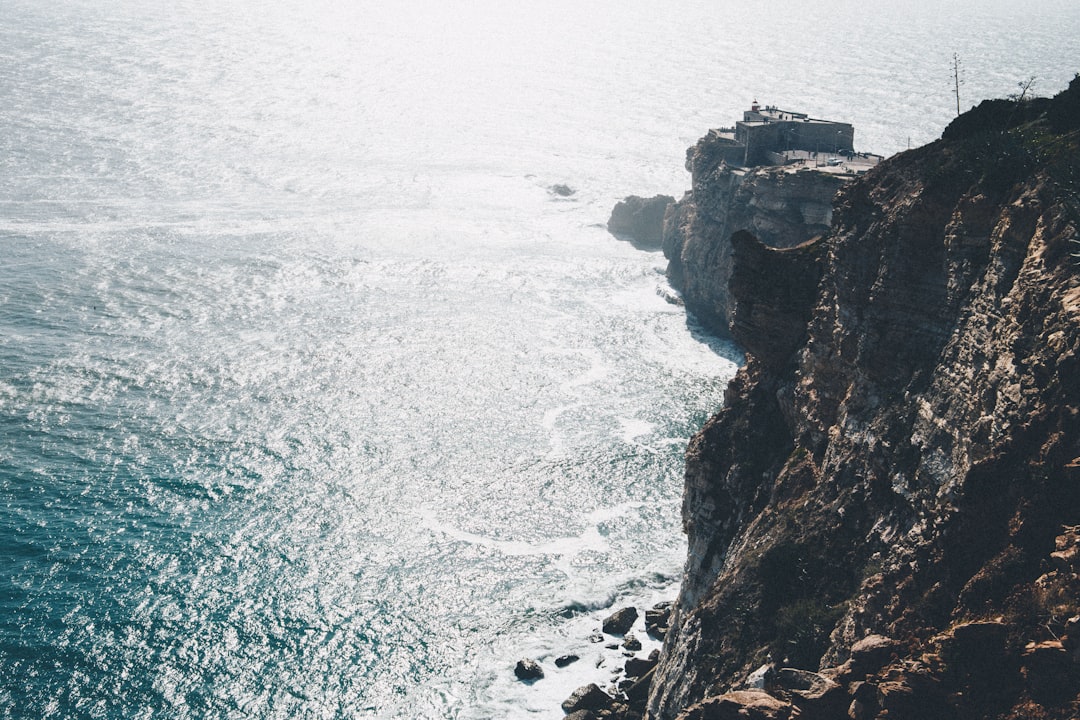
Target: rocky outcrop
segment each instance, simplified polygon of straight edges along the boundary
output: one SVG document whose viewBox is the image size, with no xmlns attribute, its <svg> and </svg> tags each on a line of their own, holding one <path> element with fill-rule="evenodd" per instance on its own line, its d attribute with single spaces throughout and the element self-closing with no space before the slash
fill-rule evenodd
<svg viewBox="0 0 1080 720">
<path fill-rule="evenodd" d="M 739 230 L 747 231 L 768 247 L 785 248 L 797 246 L 828 231 L 831 224 L 833 199 L 846 177 L 806 169 L 797 171 L 786 168 L 761 167 L 751 169 L 731 167 L 724 163 L 718 149 L 720 140 L 711 133 L 687 151 L 687 168 L 692 174 L 692 190 L 668 210 L 664 226 L 663 251 L 669 262 L 668 275 L 670 283 L 682 293 L 686 307 L 715 328 L 725 332 L 731 317 L 731 302 L 728 285 L 731 276 L 732 248 L 730 238 Z"/>
<path fill-rule="evenodd" d="M 665 213 L 669 205 L 675 202 L 674 198 L 666 195 L 657 195 L 651 198 L 644 198 L 636 196 L 629 196 L 615 205 L 607 225 L 608 230 L 617 237 L 630 241 L 640 247 L 648 249 L 660 249 L 662 243 Z"/>
<path fill-rule="evenodd" d="M 731 331 L 748 358 L 727 390 L 724 408 L 693 438 L 687 451 L 683 518 L 690 545 L 685 576 L 650 692 L 647 717 L 659 720 L 702 717 L 901 718 L 1074 718 L 1080 716 L 1080 268 L 1080 137 L 1057 108 L 1077 106 L 1079 79 L 1060 97 L 1016 112 L 989 124 L 962 117 L 941 141 L 894 157 L 840 190 L 829 233 L 780 251 L 753 233 L 731 233 L 716 207 L 731 207 L 733 171 L 714 167 L 715 200 L 700 193 L 702 168 L 695 168 L 694 202 L 668 214 L 684 233 L 680 262 L 729 254 Z"/>
</svg>

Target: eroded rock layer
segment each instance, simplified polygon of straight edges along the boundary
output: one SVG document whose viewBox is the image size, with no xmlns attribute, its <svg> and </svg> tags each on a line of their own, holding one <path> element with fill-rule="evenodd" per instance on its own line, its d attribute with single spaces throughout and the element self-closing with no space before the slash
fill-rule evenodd
<svg viewBox="0 0 1080 720">
<path fill-rule="evenodd" d="M 1080 119 L 1074 111 L 1080 95 L 1080 78 L 1054 101 L 985 105 L 960 119 L 939 142 L 896 156 L 840 191 L 828 234 L 778 251 L 748 231 L 729 242 L 731 331 L 749 358 L 727 390 L 726 404 L 689 444 L 683 512 L 690 551 L 683 586 L 653 683 L 647 717 L 952 718 L 1080 718 L 1080 477 L 1080 218 Z M 731 194 L 730 178 L 721 173 L 705 183 L 695 170 L 694 213 L 708 213 L 706 196 Z M 685 238 L 681 255 L 707 256 L 723 232 Z M 700 217 L 680 222 L 692 234 L 702 228 Z"/>
</svg>

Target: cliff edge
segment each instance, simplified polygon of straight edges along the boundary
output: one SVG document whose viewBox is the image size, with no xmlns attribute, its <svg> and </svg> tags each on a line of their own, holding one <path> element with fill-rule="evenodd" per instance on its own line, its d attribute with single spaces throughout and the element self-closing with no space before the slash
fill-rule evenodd
<svg viewBox="0 0 1080 720">
<path fill-rule="evenodd" d="M 1080 718 L 1080 353 L 1080 77 L 1057 98 L 1023 103 L 990 100 L 954 122 L 939 141 L 894 157 L 840 189 L 828 233 L 771 248 L 750 226 L 731 237 L 727 304 L 731 331 L 749 357 L 727 390 L 725 407 L 690 441 L 683 510 L 689 550 L 684 581 L 648 701 L 649 718 L 933 718 Z M 723 233 L 683 216 L 681 258 L 717 252 Z M 707 216 L 709 203 L 695 169 L 694 212 Z"/>
</svg>

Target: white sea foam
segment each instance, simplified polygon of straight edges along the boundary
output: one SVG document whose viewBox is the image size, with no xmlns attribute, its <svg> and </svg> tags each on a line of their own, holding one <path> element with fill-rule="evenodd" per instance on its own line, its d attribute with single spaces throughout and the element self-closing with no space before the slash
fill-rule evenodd
<svg viewBox="0 0 1080 720">
<path fill-rule="evenodd" d="M 585 551 L 603 552 L 609 549 L 608 541 L 603 537 L 595 523 L 587 523 L 580 535 L 551 538 L 539 543 L 534 543 L 523 541 L 506 541 L 460 530 L 440 520 L 434 511 L 424 508 L 420 513 L 424 527 L 454 540 L 490 549 L 508 556 L 574 556 Z"/>
</svg>

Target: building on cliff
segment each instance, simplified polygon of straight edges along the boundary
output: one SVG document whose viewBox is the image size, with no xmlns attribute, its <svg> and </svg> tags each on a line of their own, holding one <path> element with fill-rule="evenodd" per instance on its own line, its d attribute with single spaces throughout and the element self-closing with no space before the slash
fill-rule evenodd
<svg viewBox="0 0 1080 720">
<path fill-rule="evenodd" d="M 853 148 L 854 130 L 852 124 L 811 118 L 807 114 L 780 109 L 774 106 L 762 106 L 755 100 L 748 111 L 743 112 L 743 118 L 732 127 L 710 131 L 723 146 L 723 160 L 730 165 L 748 167 L 764 165 L 781 165 L 800 160 L 816 159 L 823 153 L 836 159 L 838 165 L 841 157 L 851 161 L 857 157 L 870 165 L 877 164 L 878 156 L 855 153 Z"/>
</svg>

